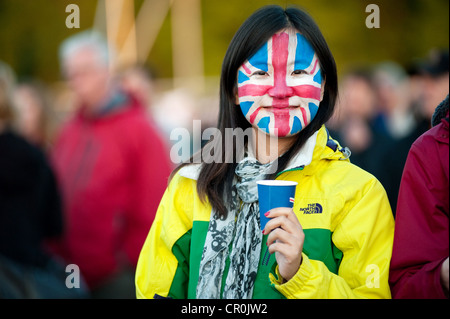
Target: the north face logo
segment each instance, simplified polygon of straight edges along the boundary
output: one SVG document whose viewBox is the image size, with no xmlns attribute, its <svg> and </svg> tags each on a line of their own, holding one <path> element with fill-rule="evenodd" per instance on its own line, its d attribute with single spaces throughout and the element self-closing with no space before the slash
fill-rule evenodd
<svg viewBox="0 0 450 319">
<path fill-rule="evenodd" d="M 323 210 L 322 206 L 318 203 L 310 203 L 312 204 L 308 204 L 308 206 L 304 208 L 300 208 L 300 211 L 304 213 L 302 214 L 321 214 Z"/>
</svg>

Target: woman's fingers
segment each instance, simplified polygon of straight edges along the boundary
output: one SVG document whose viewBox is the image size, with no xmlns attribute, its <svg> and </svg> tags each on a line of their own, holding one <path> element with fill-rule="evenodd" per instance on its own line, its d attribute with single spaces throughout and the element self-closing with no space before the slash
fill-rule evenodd
<svg viewBox="0 0 450 319">
<path fill-rule="evenodd" d="M 297 248 L 303 246 L 304 238 L 304 233 L 302 228 L 299 223 L 295 228 L 292 224 L 288 227 L 278 227 L 270 231 L 266 241 L 268 247 L 269 246 L 275 243 L 281 243 L 288 244 Z M 273 224 L 278 224 L 277 222 Z"/>
<path fill-rule="evenodd" d="M 295 246 L 294 246 L 277 240 L 277 241 L 267 246 L 270 254 L 276 253 L 280 253 L 283 256 L 287 263 L 291 263 L 299 254 L 298 248 L 297 250 Z M 301 251 L 300 254 L 301 256 Z"/>
<path fill-rule="evenodd" d="M 266 216 L 271 218 L 267 223 L 264 229 L 264 233 L 268 235 L 266 243 L 271 254 L 275 253 L 281 276 L 286 280 L 289 280 L 297 272 L 302 261 L 301 254 L 302 253 L 305 236 L 301 225 L 292 209 L 293 208 L 277 208 L 270 211 Z"/>
<path fill-rule="evenodd" d="M 281 228 L 277 228 L 272 231 L 269 234 L 267 238 L 266 243 L 268 247 L 275 243 L 275 242 L 280 243 L 288 243 L 292 241 L 292 235 L 286 231 Z"/>
<path fill-rule="evenodd" d="M 295 230 L 300 228 L 302 231 L 302 228 L 295 214 L 291 208 L 280 207 L 270 210 L 266 216 L 271 219 L 267 223 L 264 229 L 263 234 L 269 234 L 273 230 L 279 227 L 286 231 L 290 233 L 295 232 Z"/>
</svg>

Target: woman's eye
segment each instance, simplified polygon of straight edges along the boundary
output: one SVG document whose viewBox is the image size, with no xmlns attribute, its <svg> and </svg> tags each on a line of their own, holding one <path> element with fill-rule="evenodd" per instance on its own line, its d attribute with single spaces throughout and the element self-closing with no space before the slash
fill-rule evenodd
<svg viewBox="0 0 450 319">
<path fill-rule="evenodd" d="M 254 75 L 263 76 L 267 74 L 267 72 L 260 70 L 261 71 L 256 71 L 251 75 Z"/>
<path fill-rule="evenodd" d="M 295 75 L 306 74 L 308 73 L 304 70 L 294 70 L 292 73 L 292 75 Z"/>
</svg>

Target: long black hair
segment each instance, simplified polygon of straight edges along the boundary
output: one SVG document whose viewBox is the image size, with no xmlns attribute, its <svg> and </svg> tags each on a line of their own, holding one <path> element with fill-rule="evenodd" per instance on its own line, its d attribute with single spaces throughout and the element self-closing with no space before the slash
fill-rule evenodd
<svg viewBox="0 0 450 319">
<path fill-rule="evenodd" d="M 286 167 L 289 161 L 300 149 L 311 135 L 319 129 L 332 116 L 338 92 L 336 64 L 324 38 L 314 20 L 305 12 L 295 7 L 289 7 L 285 9 L 276 5 L 269 5 L 261 8 L 252 14 L 240 27 L 231 41 L 223 61 L 220 84 L 220 107 L 218 123 L 218 128 L 224 137 L 226 128 L 240 128 L 244 130 L 251 126 L 236 103 L 237 78 L 238 70 L 245 61 L 254 54 L 276 33 L 284 29 L 292 28 L 301 33 L 309 41 L 318 57 L 322 76 L 325 81 L 324 95 L 315 118 L 299 133 L 291 148 L 278 159 L 278 170 L 267 178 L 273 178 Z M 226 216 L 227 212 L 224 202 L 224 193 L 231 194 L 231 189 L 237 163 L 225 157 L 230 155 L 222 151 L 222 162 L 203 163 L 197 183 L 197 191 L 202 202 L 208 199 L 214 210 L 222 216 Z M 225 151 L 225 138 L 211 140 L 209 147 L 214 147 L 214 144 L 219 143 L 218 148 Z M 233 139 L 233 149 L 236 154 L 236 144 Z"/>
</svg>

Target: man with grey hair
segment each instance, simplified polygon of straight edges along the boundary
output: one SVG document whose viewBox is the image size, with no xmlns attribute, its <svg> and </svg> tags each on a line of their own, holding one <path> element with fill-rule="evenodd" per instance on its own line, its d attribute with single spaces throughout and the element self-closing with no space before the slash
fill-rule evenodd
<svg viewBox="0 0 450 319">
<path fill-rule="evenodd" d="M 85 104 L 89 113 L 101 112 L 100 107 L 103 106 L 102 100 L 109 98 L 113 92 L 109 65 L 111 61 L 110 57 L 108 44 L 100 33 L 88 30 L 75 35 L 67 39 L 61 44 L 59 52 L 59 57 L 63 75 L 68 81 L 69 85 L 79 100 L 78 102 Z"/>
<path fill-rule="evenodd" d="M 61 131 L 54 148 L 52 158 L 62 192 L 67 225 L 64 238 L 56 247 L 67 262 L 78 265 L 95 298 L 135 298 L 134 271 L 140 250 L 152 223 L 158 205 L 166 186 L 171 166 L 166 148 L 146 114 L 145 109 L 135 97 L 126 92 L 115 80 L 110 70 L 111 58 L 107 41 L 98 32 L 86 31 L 66 39 L 60 47 L 60 59 L 63 74 L 75 96 L 78 107 L 76 113 Z"/>
</svg>

